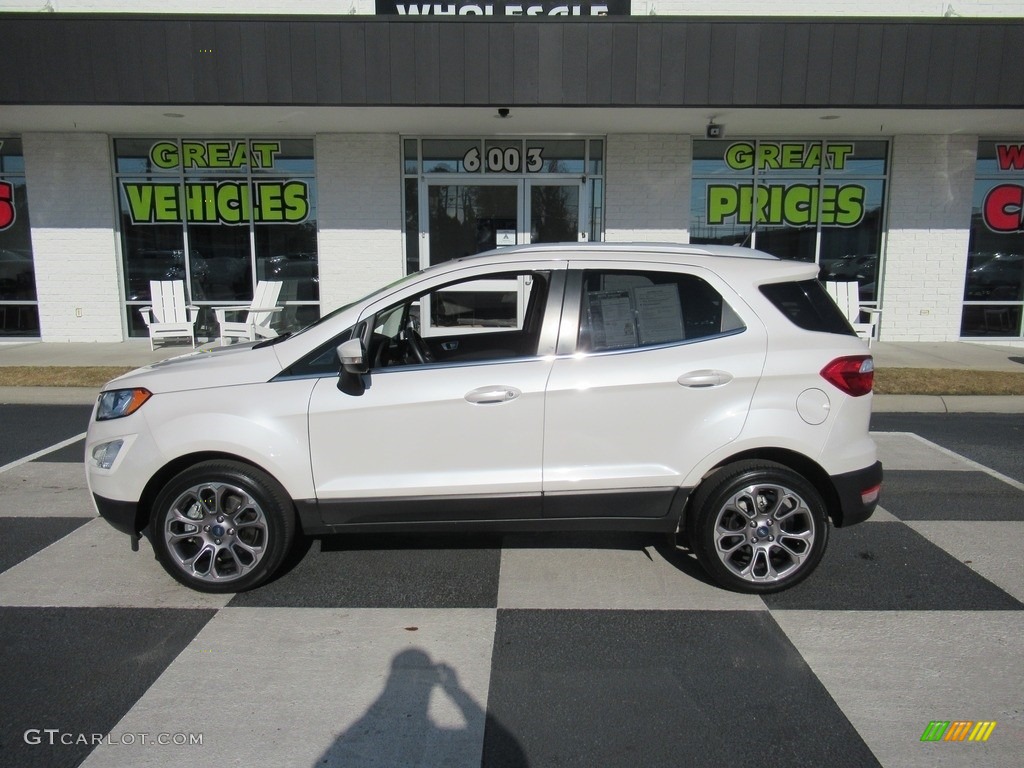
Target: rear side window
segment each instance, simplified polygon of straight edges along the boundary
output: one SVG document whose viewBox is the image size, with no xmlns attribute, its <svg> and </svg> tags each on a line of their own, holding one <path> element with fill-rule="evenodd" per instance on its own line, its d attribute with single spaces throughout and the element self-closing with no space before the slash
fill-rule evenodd
<svg viewBox="0 0 1024 768">
<path fill-rule="evenodd" d="M 603 271 L 585 271 L 577 350 L 596 352 L 671 344 L 736 332 L 744 328 L 743 322 L 715 289 L 702 279 L 691 274 L 651 271 L 637 272 Z"/>
<path fill-rule="evenodd" d="M 805 330 L 855 336 L 856 334 L 838 307 L 817 279 L 803 281 L 768 284 L 760 286 L 760 290 L 778 310 L 797 326 Z"/>
</svg>

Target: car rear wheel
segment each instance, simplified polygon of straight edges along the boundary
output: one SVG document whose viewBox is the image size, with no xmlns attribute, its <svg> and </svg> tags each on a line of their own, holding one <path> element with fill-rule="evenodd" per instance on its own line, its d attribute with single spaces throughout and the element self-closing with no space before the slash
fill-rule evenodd
<svg viewBox="0 0 1024 768">
<path fill-rule="evenodd" d="M 800 475 L 782 465 L 765 461 L 745 461 L 726 466 L 707 478 L 696 494 L 685 524 L 687 541 L 702 566 L 719 585 L 736 591 L 751 593 L 771 593 L 789 588 L 806 578 L 819 563 L 827 545 L 828 523 L 825 505 L 819 492 Z"/>
<path fill-rule="evenodd" d="M 180 582 L 198 591 L 219 593 L 241 591 L 255 587 L 270 578 L 280 566 L 291 548 L 295 533 L 294 507 L 285 490 L 269 475 L 249 465 L 228 461 L 212 461 L 198 464 L 178 474 L 161 490 L 153 506 L 150 521 L 150 537 L 157 558 L 168 573 Z"/>
</svg>

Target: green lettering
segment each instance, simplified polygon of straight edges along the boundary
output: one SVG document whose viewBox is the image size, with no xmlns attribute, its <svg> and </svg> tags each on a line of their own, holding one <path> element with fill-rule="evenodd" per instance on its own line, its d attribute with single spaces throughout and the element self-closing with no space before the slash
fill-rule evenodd
<svg viewBox="0 0 1024 768">
<path fill-rule="evenodd" d="M 177 184 L 155 184 L 153 188 L 155 221 L 163 223 L 181 221 L 180 204 Z"/>
<path fill-rule="evenodd" d="M 285 219 L 290 223 L 299 223 L 305 220 L 309 213 L 308 189 L 306 183 L 298 180 L 287 182 L 284 186 L 283 193 L 285 209 Z"/>
<path fill-rule="evenodd" d="M 245 142 L 236 142 L 233 148 L 232 155 L 230 163 L 233 168 L 241 168 L 247 165 L 250 161 L 248 148 Z"/>
<path fill-rule="evenodd" d="M 208 142 L 206 146 L 206 153 L 207 167 L 218 168 L 232 167 L 230 155 L 231 145 L 227 142 Z"/>
<path fill-rule="evenodd" d="M 214 201 L 214 186 L 210 184 L 185 184 L 185 204 L 187 221 L 191 223 L 216 223 L 216 216 Z"/>
<path fill-rule="evenodd" d="M 751 168 L 753 164 L 753 145 L 748 142 L 738 142 L 733 144 L 726 150 L 725 157 L 725 161 L 728 166 L 735 170 L 746 170 Z"/>
<path fill-rule="evenodd" d="M 280 150 L 280 142 L 259 142 L 253 141 L 251 144 L 252 160 L 254 165 L 265 169 L 273 167 L 275 156 Z"/>
<path fill-rule="evenodd" d="M 186 142 L 182 142 L 182 166 L 186 168 L 206 167 L 206 150 L 205 145 L 201 142 Z"/>
<path fill-rule="evenodd" d="M 841 170 L 845 169 L 847 156 L 852 155 L 855 148 L 853 144 L 828 144 L 826 150 L 829 160 L 829 168 L 837 170 Z"/>
<path fill-rule="evenodd" d="M 707 185 L 707 220 L 709 225 L 720 225 L 728 218 L 736 214 L 739 208 L 739 191 L 737 187 L 732 185 Z"/>
<path fill-rule="evenodd" d="M 816 224 L 817 218 L 813 201 L 816 196 L 817 189 L 808 185 L 796 184 L 785 190 L 784 207 L 784 220 L 787 225 L 796 226 L 803 226 Z"/>
<path fill-rule="evenodd" d="M 249 204 L 250 196 L 247 184 L 234 182 L 221 182 L 217 188 L 217 209 L 219 220 L 224 223 L 231 224 L 243 224 L 248 223 L 250 215 Z"/>
<path fill-rule="evenodd" d="M 153 184 L 132 184 L 124 183 L 123 187 L 128 204 L 130 220 L 134 224 L 151 223 L 153 219 Z"/>
<path fill-rule="evenodd" d="M 163 169 L 171 169 L 177 167 L 179 160 L 178 150 L 175 142 L 158 142 L 151 147 L 150 154 L 150 158 L 154 165 Z"/>
<path fill-rule="evenodd" d="M 857 225 L 863 220 L 865 213 L 864 203 L 866 195 L 866 189 L 859 185 L 848 185 L 837 189 L 837 208 L 836 225 L 842 227 L 852 227 Z"/>
<path fill-rule="evenodd" d="M 778 145 L 767 143 L 763 143 L 758 146 L 758 168 L 763 170 L 768 169 L 780 169 L 779 158 L 780 151 Z"/>
<path fill-rule="evenodd" d="M 818 169 L 821 165 L 821 144 L 816 142 L 808 146 L 802 167 L 808 169 Z"/>
<path fill-rule="evenodd" d="M 782 145 L 782 159 L 781 163 L 783 168 L 792 169 L 797 169 L 803 167 L 803 157 L 805 148 L 804 144 L 787 143 Z"/>
<path fill-rule="evenodd" d="M 283 212 L 282 185 L 278 183 L 257 183 L 256 195 L 258 212 L 257 220 L 261 222 L 282 222 L 284 218 Z"/>
</svg>

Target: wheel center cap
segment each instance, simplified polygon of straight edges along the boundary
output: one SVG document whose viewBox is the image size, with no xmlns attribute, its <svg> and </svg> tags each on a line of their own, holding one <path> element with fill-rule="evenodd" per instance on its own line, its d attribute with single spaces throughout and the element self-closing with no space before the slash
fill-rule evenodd
<svg viewBox="0 0 1024 768">
<path fill-rule="evenodd" d="M 768 536 L 770 532 L 770 528 L 767 526 L 762 524 L 756 529 L 756 533 L 757 537 L 762 538 Z"/>
<path fill-rule="evenodd" d="M 224 537 L 226 530 L 224 526 L 219 524 L 215 524 L 217 525 L 212 526 L 211 531 L 212 534 L 217 537 Z"/>
</svg>

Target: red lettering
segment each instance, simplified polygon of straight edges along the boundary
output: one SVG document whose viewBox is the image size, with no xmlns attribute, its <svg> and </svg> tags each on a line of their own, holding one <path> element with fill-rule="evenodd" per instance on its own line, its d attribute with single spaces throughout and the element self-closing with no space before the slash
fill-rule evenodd
<svg viewBox="0 0 1024 768">
<path fill-rule="evenodd" d="M 983 207 L 983 219 L 987 227 L 996 232 L 1007 233 L 1024 231 L 1024 186 L 1013 184 L 1005 184 L 997 186 L 990 190 L 986 196 Z"/>
<path fill-rule="evenodd" d="M 1013 145 L 1007 144 L 1000 144 L 996 146 L 998 166 L 1001 171 L 1018 170 L 1024 170 L 1024 145 L 1020 144 Z"/>
<path fill-rule="evenodd" d="M 0 230 L 6 229 L 14 223 L 16 215 L 16 211 L 14 205 L 13 185 L 8 182 L 0 182 Z"/>
</svg>

